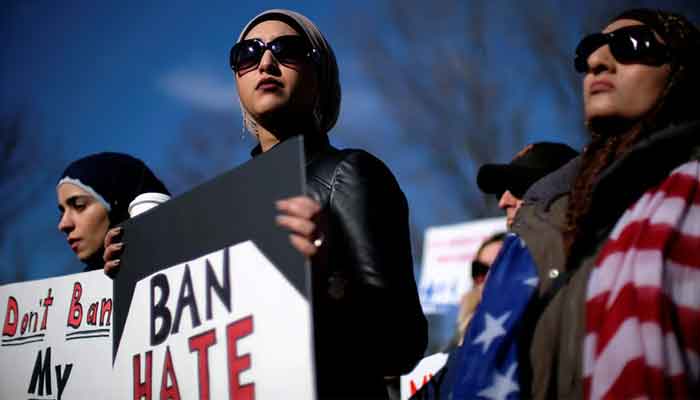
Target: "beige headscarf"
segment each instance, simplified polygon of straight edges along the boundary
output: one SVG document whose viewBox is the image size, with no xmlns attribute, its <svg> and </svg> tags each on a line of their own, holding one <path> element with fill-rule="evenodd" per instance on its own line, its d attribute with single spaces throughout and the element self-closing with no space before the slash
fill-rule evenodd
<svg viewBox="0 0 700 400">
<path fill-rule="evenodd" d="M 266 20 L 279 20 L 289 24 L 308 40 L 311 45 L 320 53 L 318 70 L 319 76 L 319 97 L 313 113 L 316 124 L 320 132 L 327 133 L 336 123 L 340 110 L 341 92 L 337 62 L 334 54 L 328 42 L 314 23 L 306 17 L 296 12 L 282 9 L 271 9 L 261 13 L 248 22 L 239 35 L 238 41 L 239 43 L 253 27 Z M 241 107 L 245 122 L 247 118 L 245 109 Z"/>
</svg>

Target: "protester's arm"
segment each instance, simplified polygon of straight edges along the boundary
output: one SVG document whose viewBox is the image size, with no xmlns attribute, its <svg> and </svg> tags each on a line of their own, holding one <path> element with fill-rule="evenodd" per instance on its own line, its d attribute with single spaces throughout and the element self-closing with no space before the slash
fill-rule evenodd
<svg viewBox="0 0 700 400">
<path fill-rule="evenodd" d="M 383 374 L 395 376 L 410 371 L 423 355 L 427 342 L 427 323 L 420 306 L 414 277 L 411 250 L 407 201 L 393 175 L 381 161 L 365 152 L 357 151 L 349 154 L 338 166 L 334 178 L 330 201 L 330 224 L 336 224 L 341 237 L 335 239 L 347 248 L 348 265 L 352 268 L 349 294 L 354 313 L 359 319 L 356 326 L 358 339 L 364 340 L 368 350 L 378 352 L 373 360 L 381 364 Z"/>
</svg>

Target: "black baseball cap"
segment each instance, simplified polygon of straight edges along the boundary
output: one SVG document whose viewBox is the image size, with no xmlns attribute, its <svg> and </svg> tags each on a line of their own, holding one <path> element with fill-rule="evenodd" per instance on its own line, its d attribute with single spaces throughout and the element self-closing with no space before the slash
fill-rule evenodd
<svg viewBox="0 0 700 400">
<path fill-rule="evenodd" d="M 527 190 L 540 179 L 559 168 L 578 155 L 578 152 L 569 146 L 561 143 L 545 142 L 538 142 L 527 146 L 518 153 L 509 164 L 486 164 L 480 167 L 477 177 L 477 184 L 484 193 L 501 195 L 508 189 L 515 197 L 522 198 Z"/>
</svg>

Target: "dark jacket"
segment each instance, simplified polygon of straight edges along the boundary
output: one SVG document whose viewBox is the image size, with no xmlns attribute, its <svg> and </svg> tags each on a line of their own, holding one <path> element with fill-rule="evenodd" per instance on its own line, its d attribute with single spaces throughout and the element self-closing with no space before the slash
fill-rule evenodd
<svg viewBox="0 0 700 400">
<path fill-rule="evenodd" d="M 312 261 L 312 270 L 316 367 L 319 398 L 387 398 L 384 376 L 396 376 L 409 372 L 422 357 L 427 343 L 427 323 L 419 303 L 412 262 L 407 201 L 394 176 L 380 160 L 362 150 L 339 150 L 331 146 L 324 135 L 316 140 L 305 136 L 307 164 L 307 194 L 321 203 L 325 236 L 319 253 Z"/>
<path fill-rule="evenodd" d="M 534 185 L 526 195 L 526 199 L 516 218 L 514 229 L 526 242 L 536 262 L 540 278 L 539 297 L 532 302 L 525 322 L 531 326 L 532 337 L 522 339 L 528 342 L 529 353 L 524 355 L 531 369 L 525 368 L 523 382 L 531 382 L 530 394 L 536 399 L 583 399 L 583 340 L 585 333 L 585 298 L 588 281 L 597 254 L 614 225 L 627 208 L 640 198 L 644 192 L 663 181 L 674 168 L 699 156 L 700 136 L 700 122 L 664 129 L 637 143 L 618 160 L 608 167 L 593 186 L 591 207 L 586 230 L 589 234 L 577 244 L 577 251 L 567 260 L 564 254 L 561 231 L 565 221 L 568 196 L 578 169 L 578 159 Z"/>
</svg>

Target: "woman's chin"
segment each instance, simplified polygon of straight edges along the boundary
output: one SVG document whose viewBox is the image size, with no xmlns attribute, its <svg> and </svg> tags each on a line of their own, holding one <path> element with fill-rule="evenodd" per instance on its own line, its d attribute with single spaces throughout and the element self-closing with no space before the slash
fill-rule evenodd
<svg viewBox="0 0 700 400">
<path fill-rule="evenodd" d="M 602 119 L 609 118 L 617 118 L 621 112 L 610 98 L 600 96 L 589 100 L 585 106 L 585 116 L 587 121 L 602 118 Z"/>
</svg>

